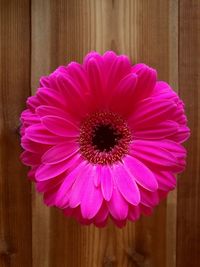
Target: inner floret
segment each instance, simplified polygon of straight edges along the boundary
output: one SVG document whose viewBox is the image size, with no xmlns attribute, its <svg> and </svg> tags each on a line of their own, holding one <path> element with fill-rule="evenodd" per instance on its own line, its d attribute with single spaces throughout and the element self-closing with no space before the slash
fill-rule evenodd
<svg viewBox="0 0 200 267">
<path fill-rule="evenodd" d="M 128 126 L 124 120 L 117 114 L 109 112 L 96 112 L 86 118 L 81 125 L 79 142 L 80 146 L 80 150 L 84 158 L 90 162 L 96 164 L 111 164 L 117 161 L 120 161 L 124 155 L 128 152 L 129 144 L 131 140 L 131 132 Z"/>
</svg>

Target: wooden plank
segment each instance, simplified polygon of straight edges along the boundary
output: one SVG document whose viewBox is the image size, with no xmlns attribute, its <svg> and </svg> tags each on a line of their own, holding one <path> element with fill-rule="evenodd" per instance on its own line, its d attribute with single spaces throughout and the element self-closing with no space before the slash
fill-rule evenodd
<svg viewBox="0 0 200 267">
<path fill-rule="evenodd" d="M 30 6 L 28 0 L 10 1 L 3 1 L 0 2 L 0 33 L 1 37 L 0 42 L 0 70 L 1 74 L 0 85 L 1 94 L 0 103 L 0 158 L 1 162 L 0 169 L 0 266 L 4 267 L 13 266 L 32 266 L 31 217 L 31 190 L 30 183 L 26 178 L 27 170 L 20 164 L 19 157 L 21 150 L 19 144 L 19 116 L 25 105 L 25 100 L 30 92 Z"/>
<path fill-rule="evenodd" d="M 137 1 L 138 6 L 137 11 L 138 22 L 137 55 L 138 61 L 145 62 L 158 70 L 158 79 L 166 81 L 173 85 L 175 90 L 177 90 L 178 78 L 178 63 L 177 59 L 178 43 L 177 27 L 178 17 L 178 1 L 158 1 L 160 0 L 148 1 Z M 167 201 L 162 202 L 159 207 L 156 208 L 152 217 L 148 218 L 143 218 L 137 223 L 136 230 L 136 251 L 145 256 L 144 265 L 155 267 L 175 266 L 176 240 L 176 193 L 173 192 Z"/>
<path fill-rule="evenodd" d="M 199 92 L 200 86 L 200 81 L 199 77 L 200 69 L 200 60 L 199 56 L 200 52 L 200 40 L 199 36 L 200 32 L 200 0 L 194 0 L 190 1 L 184 0 L 180 0 L 179 35 L 179 85 L 181 97 L 182 97 L 186 104 L 186 110 L 188 118 L 188 122 L 192 133 L 190 140 L 187 142 L 186 146 L 188 150 L 188 157 L 186 170 L 179 180 L 178 195 L 177 243 L 177 267 L 184 267 L 188 266 L 195 267 L 199 266 L 200 262 L 200 245 L 199 241 L 200 233 L 200 207 L 199 203 L 200 189 L 200 110 L 200 96 Z"/>
<path fill-rule="evenodd" d="M 50 63 L 51 57 L 50 53 L 51 41 L 50 39 L 51 33 L 50 15 L 49 4 L 50 1 L 32 1 L 31 8 L 31 50 L 31 93 L 34 94 L 37 88 L 39 83 L 39 79 L 41 75 L 47 75 L 50 71 Z M 36 192 L 34 184 L 32 187 L 32 256 L 32 263 L 33 267 L 49 267 L 50 265 L 49 261 L 50 245 L 50 209 L 43 204 L 42 197 Z"/>
<path fill-rule="evenodd" d="M 178 93 L 178 24 L 179 4 L 178 0 L 170 0 L 169 3 L 169 78 L 169 82 L 173 89 Z M 176 237 L 177 223 L 177 188 L 173 191 L 169 193 L 167 200 L 166 221 L 166 267 L 176 267 L 176 243 L 177 235 Z"/>
</svg>

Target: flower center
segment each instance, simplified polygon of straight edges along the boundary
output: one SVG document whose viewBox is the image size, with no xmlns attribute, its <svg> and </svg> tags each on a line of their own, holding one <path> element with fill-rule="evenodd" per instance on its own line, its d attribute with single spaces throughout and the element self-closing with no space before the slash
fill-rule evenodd
<svg viewBox="0 0 200 267">
<path fill-rule="evenodd" d="M 124 120 L 118 115 L 114 113 L 108 112 L 96 112 L 89 116 L 85 119 L 81 126 L 80 133 L 79 142 L 80 146 L 80 150 L 84 158 L 90 162 L 96 164 L 111 164 L 117 161 L 120 161 L 121 159 L 128 151 L 129 144 L 131 140 L 131 134 L 130 130 Z"/>
<path fill-rule="evenodd" d="M 94 128 L 94 133 L 92 138 L 92 142 L 93 146 L 97 148 L 97 150 L 102 151 L 107 151 L 105 152 L 111 151 L 118 142 L 122 136 L 122 135 L 115 130 L 110 124 L 105 124 L 107 125 L 97 125 L 95 129 Z"/>
</svg>

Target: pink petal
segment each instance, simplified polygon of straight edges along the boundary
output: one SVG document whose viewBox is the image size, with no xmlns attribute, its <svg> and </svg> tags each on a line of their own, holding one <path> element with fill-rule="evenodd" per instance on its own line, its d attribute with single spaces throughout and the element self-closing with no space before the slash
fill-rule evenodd
<svg viewBox="0 0 200 267">
<path fill-rule="evenodd" d="M 66 100 L 67 109 L 70 110 L 70 113 L 75 114 L 80 116 L 82 113 L 86 114 L 87 112 L 85 105 L 85 101 L 84 97 L 85 95 L 83 91 L 82 93 L 82 89 L 79 85 L 76 80 L 74 80 L 69 76 L 58 75 L 57 80 L 59 84 L 62 89 L 62 94 L 65 96 Z M 82 111 L 80 115 L 79 107 L 81 106 Z"/>
<path fill-rule="evenodd" d="M 94 177 L 94 184 L 97 188 L 100 184 L 101 180 L 101 170 L 102 166 L 100 165 L 96 165 L 94 166 L 96 170 L 96 175 Z"/>
<path fill-rule="evenodd" d="M 75 156 L 71 157 L 73 158 L 60 162 L 59 163 L 50 165 L 51 164 L 45 165 L 47 164 L 41 164 L 37 170 L 36 173 L 36 180 L 38 181 L 42 181 L 46 180 L 51 179 L 59 175 L 71 167 L 77 161 L 77 157 Z"/>
<path fill-rule="evenodd" d="M 121 80 L 116 88 L 113 93 L 113 97 L 111 99 L 110 108 L 115 111 L 120 113 L 121 114 L 126 115 L 126 114 L 131 112 L 132 110 L 132 103 L 134 103 L 135 95 L 135 91 L 134 91 L 137 81 L 137 75 L 133 73 L 130 73 Z M 125 103 L 125 105 L 122 105 L 122 103 Z"/>
<path fill-rule="evenodd" d="M 162 140 L 162 141 L 159 145 L 163 148 L 173 153 L 173 155 L 177 157 L 178 159 L 182 159 L 186 157 L 186 150 L 182 145 L 171 140 Z"/>
<path fill-rule="evenodd" d="M 37 108 L 40 104 L 40 102 L 38 98 L 36 97 L 38 96 L 32 96 L 28 97 L 28 98 L 26 102 L 27 106 L 30 110 L 34 111 L 36 107 Z"/>
<path fill-rule="evenodd" d="M 165 199 L 167 196 L 169 192 L 170 191 L 166 191 L 158 190 L 158 194 L 160 199 L 160 201 Z"/>
<path fill-rule="evenodd" d="M 157 81 L 152 95 L 155 96 L 157 97 L 155 98 L 164 99 L 168 99 L 172 100 L 176 102 L 178 101 L 178 97 L 175 91 L 173 91 L 169 84 L 165 83 L 167 82 L 161 81 Z"/>
<path fill-rule="evenodd" d="M 138 79 L 137 84 L 135 90 L 136 95 L 135 100 L 136 101 L 143 99 L 149 96 L 152 92 L 155 86 L 157 78 L 157 74 L 156 70 L 153 69 L 144 64 L 140 65 L 138 69 L 137 65 L 132 68 L 132 72 L 137 74 L 138 75 Z"/>
<path fill-rule="evenodd" d="M 63 118 L 55 116 L 44 116 L 46 117 L 42 117 L 41 120 L 44 126 L 51 132 L 57 135 L 65 137 L 74 137 L 78 136 L 79 129 L 78 128 L 73 122 Z"/>
<path fill-rule="evenodd" d="M 92 95 L 94 96 L 94 100 L 96 103 L 97 107 L 101 108 L 102 102 L 104 95 L 105 88 L 104 87 L 103 75 L 98 60 L 94 58 L 92 58 L 88 60 L 87 65 L 86 67 L 90 83 L 90 87 L 92 91 Z"/>
<path fill-rule="evenodd" d="M 79 174 L 76 178 L 76 180 L 70 191 L 69 198 L 69 206 L 72 208 L 74 208 L 81 204 L 81 203 L 84 193 L 86 180 L 85 182 L 85 174 L 83 173 L 84 174 L 79 173 Z"/>
<path fill-rule="evenodd" d="M 162 122 L 167 119 L 172 119 L 173 121 L 173 115 L 177 109 L 176 104 L 170 101 L 166 100 L 158 100 L 150 98 L 148 98 L 138 103 L 137 109 L 135 106 L 135 110 L 129 119 L 129 124 L 133 126 L 135 128 L 134 129 L 145 126 L 151 126 L 158 123 Z"/>
<path fill-rule="evenodd" d="M 41 104 L 46 105 L 55 106 L 59 108 L 62 106 L 63 107 L 67 106 L 66 105 L 66 103 L 63 97 L 59 92 L 49 88 L 39 88 L 36 95 L 37 95 L 38 99 L 40 100 Z"/>
<path fill-rule="evenodd" d="M 139 219 L 140 215 L 140 210 L 139 206 L 129 206 L 129 211 L 128 216 L 130 220 L 134 222 L 135 221 L 138 219 Z"/>
<path fill-rule="evenodd" d="M 107 77 L 109 77 L 107 81 L 106 91 L 107 93 L 107 97 L 111 97 L 113 92 L 113 91 L 120 81 L 122 79 L 131 72 L 131 65 L 130 61 L 126 56 L 122 55 L 121 55 L 117 57 L 116 57 L 109 72 L 107 73 Z"/>
<path fill-rule="evenodd" d="M 66 174 L 64 173 L 61 175 L 56 177 L 56 179 L 52 179 L 38 182 L 36 182 L 36 187 L 37 191 L 41 193 L 41 192 L 45 192 L 54 188 L 58 188 L 56 187 L 61 184 L 63 182 L 63 178 L 64 179 Z"/>
<path fill-rule="evenodd" d="M 172 153 L 165 149 L 159 146 L 163 145 L 162 144 L 162 141 L 155 141 L 139 140 L 135 140 L 132 146 L 131 155 L 141 160 L 150 163 L 148 164 L 153 164 L 157 165 L 157 167 L 161 166 L 162 168 L 170 170 L 174 172 L 178 172 L 183 171 L 184 166 L 181 166 L 181 165 L 176 157 Z"/>
<path fill-rule="evenodd" d="M 54 188 L 44 193 L 43 197 L 44 199 L 44 203 L 48 206 L 55 206 L 56 204 L 57 189 Z"/>
<path fill-rule="evenodd" d="M 44 153 L 49 149 L 52 147 L 49 145 L 38 143 L 34 142 L 30 140 L 25 136 L 24 135 L 21 139 L 21 145 L 23 149 L 33 153 L 39 154 L 43 154 Z"/>
<path fill-rule="evenodd" d="M 114 186 L 113 189 L 113 193 L 111 199 L 108 203 L 109 212 L 110 212 L 114 219 L 115 218 L 117 220 L 123 220 L 127 218 L 128 214 L 128 204 L 124 198 L 120 193 L 116 186 Z"/>
<path fill-rule="evenodd" d="M 63 110 L 59 108 L 50 106 L 40 105 L 42 106 L 40 106 L 36 109 L 36 113 L 41 117 L 48 116 L 48 115 L 52 115 L 60 117 L 65 119 L 66 118 L 68 117 L 67 113 Z"/>
<path fill-rule="evenodd" d="M 85 71 L 83 67 L 79 63 L 75 62 L 71 62 L 67 67 L 67 72 L 70 77 L 78 83 L 81 90 L 85 95 L 87 94 L 89 90 L 89 86 L 87 76 Z"/>
<path fill-rule="evenodd" d="M 88 178 L 88 166 L 84 161 L 84 168 L 81 169 L 81 172 L 78 173 L 77 176 L 76 180 L 72 188 L 71 188 L 69 200 L 69 206 L 72 208 L 74 208 L 81 204 L 82 199 L 85 191 L 85 185 Z M 92 168 L 91 173 L 92 177 L 95 176 L 96 172 L 95 166 L 90 166 L 91 170 Z"/>
<path fill-rule="evenodd" d="M 105 74 L 109 73 L 112 66 L 117 58 L 117 55 L 112 51 L 106 51 L 103 56 L 104 66 L 104 72 Z M 108 77 L 107 77 L 108 79 L 110 78 Z"/>
<path fill-rule="evenodd" d="M 68 201 L 70 202 L 72 201 L 72 197 L 73 195 L 76 197 L 80 197 L 80 195 L 76 195 L 72 193 L 74 193 L 72 189 L 70 192 L 70 190 L 75 182 L 76 186 L 77 184 L 76 180 L 77 181 L 82 174 L 83 173 L 85 173 L 86 167 L 86 162 L 83 162 L 79 165 L 68 174 L 67 175 L 59 189 L 57 195 L 56 203 L 57 203 L 60 205 L 66 202 Z M 66 195 L 67 197 L 67 201 L 66 200 Z M 77 188 L 76 189 L 77 191 Z M 64 202 L 63 201 L 64 199 Z"/>
<path fill-rule="evenodd" d="M 42 76 L 40 79 L 40 86 L 43 87 L 50 87 L 50 83 L 49 78 L 48 76 Z"/>
<path fill-rule="evenodd" d="M 176 186 L 177 181 L 176 180 L 175 175 L 173 175 L 173 174 L 169 172 L 161 171 L 159 172 L 158 171 L 154 172 L 154 173 L 158 183 L 158 188 L 161 190 L 166 191 L 173 190 Z"/>
<path fill-rule="evenodd" d="M 141 213 L 147 216 L 151 216 L 153 212 L 153 208 L 151 207 L 144 206 L 143 204 L 140 204 L 140 207 Z"/>
<path fill-rule="evenodd" d="M 82 197 L 81 204 L 81 211 L 83 218 L 88 219 L 90 219 L 94 217 L 98 212 L 99 211 L 102 204 L 103 199 L 102 194 L 100 188 L 95 187 L 93 182 L 95 173 L 92 172 L 94 171 L 93 168 L 89 165 L 88 164 L 88 169 L 85 173 L 81 174 L 84 176 L 82 177 L 85 181 L 85 188 L 84 193 Z"/>
<path fill-rule="evenodd" d="M 33 181 L 36 182 L 35 175 L 35 173 L 37 169 L 37 165 L 33 166 L 31 166 L 31 168 L 28 173 L 28 178 Z"/>
<path fill-rule="evenodd" d="M 87 65 L 89 60 L 91 59 L 95 59 L 98 60 L 99 64 L 102 64 L 103 63 L 103 59 L 101 55 L 95 51 L 92 51 L 86 55 L 83 61 L 83 65 L 84 69 L 87 69 Z"/>
<path fill-rule="evenodd" d="M 25 151 L 21 154 L 20 158 L 24 165 L 30 166 L 35 165 L 36 165 L 40 164 L 41 157 L 37 154 L 27 151 Z"/>
<path fill-rule="evenodd" d="M 28 109 L 26 110 L 24 110 L 21 114 L 20 120 L 23 122 L 25 122 L 29 124 L 33 124 L 40 123 L 40 119 L 37 114 L 36 114 L 32 112 Z"/>
<path fill-rule="evenodd" d="M 119 163 L 120 164 L 117 164 L 113 165 L 112 175 L 116 182 L 116 184 L 119 190 L 122 195 L 127 201 L 128 202 L 134 205 L 138 205 L 138 204 L 140 201 L 140 195 L 137 184 L 133 178 L 126 170 L 123 165 Z"/>
<path fill-rule="evenodd" d="M 94 219 L 94 221 L 95 225 L 99 225 L 101 224 L 103 226 L 107 220 L 108 218 L 109 213 L 108 208 L 105 202 L 103 202 L 101 207 L 97 214 L 96 215 Z"/>
<path fill-rule="evenodd" d="M 74 141 L 70 142 L 65 142 L 52 147 L 52 148 L 47 151 L 46 152 L 42 157 L 42 163 L 45 164 L 54 164 L 58 163 L 67 159 L 77 152 L 79 149 L 78 144 Z"/>
<path fill-rule="evenodd" d="M 134 138 L 135 137 L 139 139 L 162 139 L 172 135 L 178 132 L 178 125 L 176 122 L 172 121 L 165 121 L 151 127 L 147 127 L 143 126 L 144 128 L 139 130 L 135 130 L 134 134 Z"/>
<path fill-rule="evenodd" d="M 135 179 L 138 184 L 150 191 L 154 191 L 157 190 L 158 186 L 157 182 L 152 172 L 140 161 L 135 158 L 132 157 L 128 155 L 123 159 L 124 163 L 124 168 L 129 172 L 133 179 Z"/>
<path fill-rule="evenodd" d="M 112 195 L 113 187 L 113 177 L 112 177 L 110 168 L 107 166 L 102 166 L 101 169 L 101 188 L 103 196 L 106 201 L 110 201 Z"/>
<path fill-rule="evenodd" d="M 158 205 L 159 201 L 159 198 L 157 190 L 156 192 L 151 192 L 142 188 L 141 189 L 140 191 L 141 195 L 141 203 L 146 206 L 150 207 L 154 207 L 154 206 Z"/>
<path fill-rule="evenodd" d="M 177 133 L 176 132 L 173 136 L 169 137 L 176 142 L 181 143 L 185 142 L 189 137 L 190 135 L 190 129 L 186 126 L 180 126 Z"/>
<path fill-rule="evenodd" d="M 66 141 L 66 138 L 60 137 L 61 136 L 56 136 L 49 132 L 43 125 L 39 124 L 35 124 L 29 127 L 25 130 L 25 137 L 30 140 L 36 142 L 43 144 L 51 144 L 49 145 L 57 144 L 60 142 Z"/>
</svg>

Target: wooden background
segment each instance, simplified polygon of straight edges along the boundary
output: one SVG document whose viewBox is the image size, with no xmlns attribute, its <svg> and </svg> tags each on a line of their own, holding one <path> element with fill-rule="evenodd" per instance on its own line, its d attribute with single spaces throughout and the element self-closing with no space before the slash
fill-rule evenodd
<svg viewBox="0 0 200 267">
<path fill-rule="evenodd" d="M 1 23 L 0 28 L 0 72 L 1 78 L 0 89 L 1 93 L 0 108 L 0 267 L 8 267 L 132 267 L 196 267 L 200 266 L 200 106 L 200 0 L 12 0 L 0 0 Z M 94 227 L 84 227 L 71 220 L 64 217 L 61 212 L 53 208 L 46 208 L 30 183 L 26 178 L 27 169 L 20 164 L 19 159 L 20 152 L 18 131 L 19 123 L 19 115 L 25 106 L 25 100 L 30 94 L 34 94 L 40 76 L 49 73 L 59 65 L 75 60 L 80 62 L 85 54 L 90 50 L 96 50 L 102 53 L 109 49 L 129 55 L 133 63 L 144 62 L 151 65 L 159 71 L 159 78 L 168 81 L 180 95 L 186 103 L 186 110 L 192 135 L 186 145 L 188 149 L 188 168 L 178 181 L 178 190 L 170 194 L 169 198 L 156 209 L 153 216 L 149 218 L 143 218 L 135 224 L 131 223 L 121 230 L 111 225 L 104 229 L 98 229 Z"/>
</svg>

